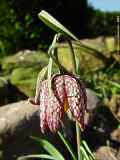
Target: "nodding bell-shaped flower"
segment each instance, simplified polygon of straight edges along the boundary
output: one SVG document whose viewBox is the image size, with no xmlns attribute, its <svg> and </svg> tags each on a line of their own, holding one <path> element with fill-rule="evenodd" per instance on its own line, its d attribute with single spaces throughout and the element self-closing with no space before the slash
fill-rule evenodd
<svg viewBox="0 0 120 160">
<path fill-rule="evenodd" d="M 86 109 L 87 105 L 87 101 L 86 92 L 84 85 L 81 80 L 80 80 L 73 75 L 67 74 L 58 74 L 54 76 L 53 76 L 51 80 L 51 94 L 49 97 L 48 80 L 45 80 L 41 83 L 39 91 L 40 93 L 39 102 L 40 100 L 40 124 L 41 130 L 43 133 L 48 130 L 49 130 L 52 132 L 56 132 L 59 128 L 61 124 L 61 121 L 63 121 L 64 113 L 69 109 L 71 112 L 74 118 L 79 122 L 81 129 L 82 130 L 84 130 L 84 116 Z M 34 102 L 32 101 L 31 101 L 32 103 Z"/>
</svg>

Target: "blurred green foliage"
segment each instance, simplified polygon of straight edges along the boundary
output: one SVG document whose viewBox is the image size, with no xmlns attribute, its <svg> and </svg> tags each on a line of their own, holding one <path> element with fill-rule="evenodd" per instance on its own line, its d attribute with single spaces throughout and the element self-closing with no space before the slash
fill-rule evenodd
<svg viewBox="0 0 120 160">
<path fill-rule="evenodd" d="M 29 0 L 17 0 L 19 1 L 11 0 L 1 0 L 0 3 L 0 57 L 10 54 L 12 54 L 20 50 L 25 49 L 37 49 L 41 48 L 43 49 L 47 49 L 52 40 L 54 33 L 52 30 L 47 27 L 38 19 L 37 15 L 43 8 L 50 13 L 56 18 L 64 25 L 74 33 L 80 38 L 92 37 L 100 35 L 115 35 L 116 27 L 115 20 L 116 22 L 116 16 L 120 14 L 115 12 L 113 13 L 105 13 L 95 9 L 91 6 L 88 5 L 87 0 L 81 0 L 83 1 L 75 0 L 67 1 L 59 0 L 52 0 L 48 2 L 47 0 L 33 0 L 35 1 Z"/>
</svg>

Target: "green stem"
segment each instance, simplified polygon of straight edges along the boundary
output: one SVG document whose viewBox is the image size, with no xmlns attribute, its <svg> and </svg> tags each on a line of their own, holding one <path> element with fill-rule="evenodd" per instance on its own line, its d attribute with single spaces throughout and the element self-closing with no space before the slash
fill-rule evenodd
<svg viewBox="0 0 120 160">
<path fill-rule="evenodd" d="M 67 73 L 67 70 L 63 67 L 59 61 L 58 54 L 58 49 L 56 47 L 54 54 L 55 58 L 53 57 L 55 63 L 58 65 L 60 72 L 60 73 L 64 74 L 62 73 Z"/>
<path fill-rule="evenodd" d="M 76 136 L 77 142 L 77 146 L 78 160 L 82 159 L 79 157 L 81 157 L 80 152 L 81 138 L 81 134 L 78 122 L 76 120 Z"/>
<path fill-rule="evenodd" d="M 76 60 L 73 47 L 71 41 L 72 40 L 67 39 L 70 49 L 72 62 L 73 67 L 73 71 L 76 75 L 77 69 L 76 64 Z"/>
</svg>

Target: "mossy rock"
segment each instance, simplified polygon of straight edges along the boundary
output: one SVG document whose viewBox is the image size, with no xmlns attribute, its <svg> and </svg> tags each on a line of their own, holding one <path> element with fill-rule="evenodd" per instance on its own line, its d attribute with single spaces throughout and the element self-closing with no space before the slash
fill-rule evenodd
<svg viewBox="0 0 120 160">
<path fill-rule="evenodd" d="M 86 72 L 98 69 L 104 66 L 104 64 L 102 60 L 82 50 L 78 45 L 74 44 L 73 45 L 75 53 L 76 56 L 80 63 L 79 66 L 80 64 L 79 68 L 83 70 L 85 72 Z M 73 70 L 72 59 L 70 54 L 70 50 L 68 44 L 60 44 L 58 50 L 59 59 L 62 65 L 70 71 Z"/>
<path fill-rule="evenodd" d="M 21 51 L 15 54 L 16 55 L 9 56 L 4 58 L 2 62 L 2 68 L 5 73 L 10 73 L 13 69 L 23 67 L 30 67 L 34 65 L 38 65 L 39 64 L 41 66 L 43 66 L 47 64 L 48 62 L 48 57 L 46 53 L 42 51 L 38 50 L 40 51 L 36 51 L 24 50 L 26 51 Z"/>
<path fill-rule="evenodd" d="M 86 45 L 95 49 L 100 52 L 105 56 L 109 58 L 111 57 L 115 59 L 116 61 L 120 62 L 120 55 L 118 51 L 117 52 L 118 48 L 118 45 L 120 46 L 120 43 L 119 45 L 116 38 L 114 37 L 101 37 L 103 36 L 95 38 L 89 39 L 85 39 L 81 41 L 82 43 Z"/>
<path fill-rule="evenodd" d="M 40 67 L 36 66 L 35 67 L 27 68 L 18 68 L 13 70 L 10 81 L 12 81 L 10 82 L 14 85 L 22 92 L 26 95 L 29 96 L 34 96 L 35 91 L 35 87 L 37 76 L 40 70 Z"/>
<path fill-rule="evenodd" d="M 10 57 L 5 58 L 2 66 L 5 72 L 9 73 L 10 71 L 10 80 L 11 84 L 18 88 L 19 90 L 27 96 L 34 96 L 35 92 L 36 82 L 38 74 L 42 68 L 48 64 L 48 57 L 46 53 L 39 51 L 33 52 L 25 52 L 24 54 L 20 52 L 13 56 L 8 56 Z M 58 69 L 54 63 L 53 68 L 53 73 L 56 73 Z"/>
<path fill-rule="evenodd" d="M 98 54 L 100 54 L 97 52 L 99 52 L 104 56 L 107 58 L 109 58 L 111 56 L 111 52 L 115 50 L 116 47 L 115 40 L 113 37 L 100 37 L 96 38 L 90 39 L 85 39 L 81 40 L 82 44 L 87 45 L 85 46 L 89 47 L 86 49 L 81 47 L 75 42 L 73 40 L 73 45 L 76 56 L 79 59 L 80 63 L 80 67 L 83 71 L 87 72 L 92 71 L 94 71 L 101 68 L 105 66 L 104 60 L 103 60 L 98 57 L 93 55 Z M 62 43 L 58 45 L 58 50 L 60 62 L 64 65 L 63 66 L 67 67 L 68 70 L 72 70 L 72 62 L 70 52 L 69 45 L 66 43 Z M 90 49 L 87 49 L 90 48 L 95 49 L 92 51 L 87 51 Z"/>
<path fill-rule="evenodd" d="M 81 42 L 86 45 L 95 49 L 100 52 L 101 52 L 106 56 L 108 57 L 111 56 L 111 51 L 112 53 L 115 49 L 116 51 L 117 46 L 116 41 L 114 37 L 104 37 L 103 36 L 99 37 L 90 39 L 83 39 Z"/>
<path fill-rule="evenodd" d="M 18 68 L 14 69 L 11 75 L 11 77 L 10 82 L 15 86 L 23 93 L 27 96 L 30 97 L 30 96 L 34 96 L 35 95 L 36 79 L 37 81 L 38 74 L 42 68 L 42 67 L 38 65 L 34 65 L 34 66 L 26 68 L 27 67 Z M 58 69 L 56 65 L 54 63 L 53 66 L 53 73 L 59 72 L 58 71 Z"/>
</svg>

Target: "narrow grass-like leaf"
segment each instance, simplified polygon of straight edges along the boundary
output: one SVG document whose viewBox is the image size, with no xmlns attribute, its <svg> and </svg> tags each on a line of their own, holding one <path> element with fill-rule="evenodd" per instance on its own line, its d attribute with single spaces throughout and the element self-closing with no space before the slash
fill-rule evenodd
<svg viewBox="0 0 120 160">
<path fill-rule="evenodd" d="M 74 40 L 78 40 L 78 38 L 74 35 L 65 27 L 58 21 L 47 12 L 44 10 L 42 10 L 38 15 L 39 18 L 48 26 L 54 30 L 59 33 L 61 33 L 65 35 L 74 39 Z"/>
<path fill-rule="evenodd" d="M 38 142 L 39 142 L 40 145 L 52 156 L 57 160 L 65 160 L 61 153 L 55 148 L 57 147 L 55 147 L 50 143 L 46 140 L 35 137 L 32 137 L 32 139 L 33 139 Z"/>
<path fill-rule="evenodd" d="M 76 69 L 78 76 L 80 73 L 80 60 L 77 56 L 75 57 L 76 61 L 75 59 L 76 63 Z"/>
<path fill-rule="evenodd" d="M 59 131 L 58 134 L 61 139 L 67 148 L 71 155 L 73 159 L 73 160 L 77 160 L 76 156 L 75 155 L 72 150 L 71 146 L 70 145 Z"/>
<path fill-rule="evenodd" d="M 48 66 L 45 66 L 40 72 L 38 75 L 36 86 L 35 102 L 37 102 L 35 103 L 39 102 L 40 92 L 40 87 L 41 83 L 45 78 L 47 74 Z"/>
<path fill-rule="evenodd" d="M 53 56 L 56 45 L 57 42 L 60 36 L 60 34 L 56 33 L 58 34 L 55 34 L 54 38 L 51 45 L 50 46 L 48 50 L 48 55 Z"/>
<path fill-rule="evenodd" d="M 51 160 L 55 160 L 57 159 L 49 155 L 43 154 L 39 154 L 41 155 L 32 155 L 22 156 L 17 159 L 18 160 L 25 160 L 35 158 L 41 159 L 42 158 Z"/>
<path fill-rule="evenodd" d="M 84 146 L 80 146 L 80 150 L 83 154 L 83 156 L 87 159 L 85 160 L 90 160 L 89 157 L 86 152 L 84 148 L 82 147 Z"/>
<path fill-rule="evenodd" d="M 76 74 L 77 73 L 76 60 L 76 56 L 75 55 L 73 46 L 71 41 L 69 40 L 67 40 L 69 45 L 71 56 L 72 63 L 73 69 L 73 73 Z"/>
<path fill-rule="evenodd" d="M 108 83 L 118 88 L 120 88 L 120 84 L 116 83 L 118 82 L 110 81 L 109 79 Z"/>
<path fill-rule="evenodd" d="M 95 159 L 95 157 L 89 148 L 86 142 L 83 140 L 82 143 L 87 152 L 90 154 L 93 159 Z"/>
</svg>

